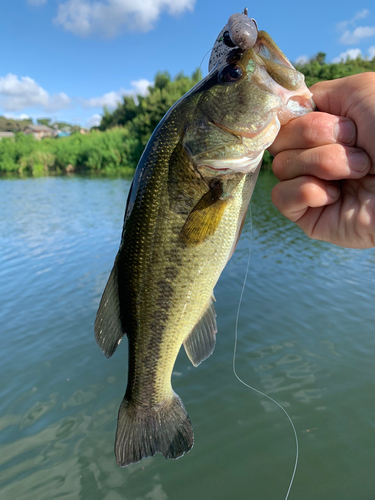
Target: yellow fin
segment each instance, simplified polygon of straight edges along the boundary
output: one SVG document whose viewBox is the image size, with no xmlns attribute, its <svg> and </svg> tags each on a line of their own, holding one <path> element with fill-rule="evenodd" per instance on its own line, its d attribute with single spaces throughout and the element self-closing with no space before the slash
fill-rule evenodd
<svg viewBox="0 0 375 500">
<path fill-rule="evenodd" d="M 223 193 L 221 184 L 216 184 L 209 192 L 204 195 L 193 209 L 181 230 L 180 237 L 188 247 L 200 244 L 214 234 L 223 216 L 225 209 L 231 201 L 230 197 L 222 198 Z"/>
</svg>

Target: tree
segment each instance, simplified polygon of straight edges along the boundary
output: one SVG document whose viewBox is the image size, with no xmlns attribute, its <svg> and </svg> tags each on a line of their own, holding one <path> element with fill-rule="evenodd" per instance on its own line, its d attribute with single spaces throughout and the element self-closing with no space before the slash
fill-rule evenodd
<svg viewBox="0 0 375 500">
<path fill-rule="evenodd" d="M 321 65 L 325 64 L 326 53 L 322 52 L 318 52 L 314 58 L 311 60 L 317 62 Z"/>
<path fill-rule="evenodd" d="M 74 170 L 78 172 L 92 171 L 107 173 L 129 173 L 134 169 L 151 134 L 164 115 L 174 103 L 201 79 L 201 74 L 198 68 L 190 77 L 180 72 L 173 80 L 167 72 L 159 72 L 155 77 L 154 85 L 149 87 L 149 93 L 145 96 L 123 96 L 122 102 L 112 112 L 104 107 L 101 125 L 87 135 L 75 134 L 61 139 L 49 138 L 38 141 L 31 135 L 26 136 L 22 133 L 17 134 L 14 140 L 5 138 L 0 141 L 0 173 L 11 172 L 22 172 L 34 175 L 49 172 L 64 172 Z M 375 71 L 375 57 L 371 60 L 359 58 L 337 63 L 325 63 L 325 53 L 319 51 L 310 61 L 296 67 L 305 75 L 306 85 L 310 86 L 319 81 L 335 79 L 367 71 Z M 0 130 L 19 132 L 27 127 L 31 120 L 16 120 L 0 117 Z M 61 122 L 52 125 L 50 118 L 41 118 L 37 122 L 51 126 L 56 125 L 60 128 L 68 125 L 72 131 L 80 128 Z M 265 151 L 263 168 L 271 168 L 272 156 Z"/>
<path fill-rule="evenodd" d="M 149 94 L 146 96 L 137 96 L 136 101 L 133 97 L 127 96 L 123 96 L 123 102 L 118 104 L 117 108 L 112 112 L 104 107 L 101 123 L 98 128 L 103 131 L 113 127 L 122 126 L 126 127 L 134 139 L 134 143 L 136 147 L 134 154 L 136 164 L 150 136 L 157 125 L 171 106 L 197 83 L 201 80 L 201 70 L 197 69 L 190 78 L 181 72 L 172 80 L 168 72 L 158 72 L 155 77 L 154 85 L 149 87 Z"/>
<path fill-rule="evenodd" d="M 51 125 L 51 119 L 49 118 L 39 118 L 41 119 L 37 119 L 37 124 L 42 125 L 44 125 L 50 127 Z"/>
</svg>

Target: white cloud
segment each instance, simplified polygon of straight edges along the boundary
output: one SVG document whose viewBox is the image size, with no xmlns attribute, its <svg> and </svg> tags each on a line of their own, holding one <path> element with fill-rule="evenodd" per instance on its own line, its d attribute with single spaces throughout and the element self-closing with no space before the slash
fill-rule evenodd
<svg viewBox="0 0 375 500">
<path fill-rule="evenodd" d="M 33 6 L 39 6 L 43 5 L 48 1 L 46 0 L 27 0 L 27 3 Z"/>
<path fill-rule="evenodd" d="M 126 91 L 122 89 L 119 91 L 114 91 L 107 93 L 102 96 L 89 99 L 85 100 L 83 104 L 88 107 L 102 107 L 106 106 L 107 107 L 112 108 L 116 107 L 118 103 L 122 101 L 122 96 Z"/>
<path fill-rule="evenodd" d="M 340 32 L 347 30 L 350 25 L 355 25 L 355 23 L 358 19 L 362 19 L 366 17 L 367 17 L 370 12 L 368 9 L 362 9 L 362 10 L 356 13 L 352 19 L 344 21 L 338 22 L 336 26 L 337 30 Z"/>
<path fill-rule="evenodd" d="M 90 128 L 94 126 L 99 126 L 101 122 L 102 116 L 98 114 L 94 114 L 92 117 L 87 120 L 86 125 L 87 128 Z"/>
<path fill-rule="evenodd" d="M 195 0 L 79 0 L 66 0 L 59 5 L 57 15 L 53 22 L 78 36 L 86 37 L 96 33 L 108 37 L 113 37 L 117 35 L 122 27 L 132 31 L 141 31 L 145 32 L 151 30 L 161 14 L 165 11 L 172 15 L 177 15 L 187 10 L 193 11 Z"/>
<path fill-rule="evenodd" d="M 298 65 L 303 65 L 308 63 L 309 61 L 309 57 L 306 55 L 301 55 L 295 60 L 295 64 Z"/>
<path fill-rule="evenodd" d="M 20 111 L 26 108 L 31 108 L 36 107 L 48 112 L 55 111 L 68 107 L 71 102 L 70 98 L 63 92 L 57 94 L 51 95 L 30 77 L 19 77 L 10 73 L 4 77 L 0 77 L 0 104 L 5 111 Z"/>
<path fill-rule="evenodd" d="M 3 115 L 7 118 L 19 120 L 29 119 L 32 118 L 28 115 L 23 113 L 19 114 L 13 113 L 7 113 Z"/>
<path fill-rule="evenodd" d="M 131 84 L 134 88 L 134 92 L 133 90 L 127 91 L 127 95 L 133 95 L 135 96 L 140 95 L 145 96 L 149 94 L 148 88 L 154 84 L 146 79 L 138 79 L 140 80 L 132 81 Z"/>
<path fill-rule="evenodd" d="M 357 12 L 354 17 L 353 20 L 354 21 L 358 19 L 360 19 L 364 18 L 368 16 L 370 12 L 368 9 L 362 9 L 362 11 Z"/>
<path fill-rule="evenodd" d="M 345 62 L 348 59 L 355 59 L 358 57 L 362 57 L 361 49 L 357 48 L 353 48 L 355 49 L 348 49 L 347 51 L 343 52 L 337 57 L 332 60 L 333 63 Z"/>
<path fill-rule="evenodd" d="M 372 60 L 375 56 L 375 46 L 372 46 L 368 48 L 369 58 Z"/>
<path fill-rule="evenodd" d="M 361 42 L 363 39 L 375 36 L 375 27 L 365 26 L 359 26 L 355 27 L 359 19 L 364 19 L 369 15 L 370 11 L 367 9 L 363 9 L 356 13 L 352 19 L 344 21 L 337 23 L 336 27 L 338 32 L 342 33 L 340 38 L 340 42 L 347 45 L 357 44 Z"/>
<path fill-rule="evenodd" d="M 122 102 L 122 98 L 124 95 L 136 97 L 138 95 L 147 95 L 148 91 L 148 87 L 153 83 L 145 79 L 141 79 L 136 81 L 132 81 L 131 84 L 133 88 L 129 90 L 121 89 L 118 91 L 114 91 L 107 93 L 102 96 L 96 97 L 82 101 L 85 107 L 102 107 L 115 108 L 118 103 Z"/>
<path fill-rule="evenodd" d="M 371 27 L 365 26 L 367 27 L 358 27 L 353 30 L 355 31 L 346 30 L 342 35 L 340 39 L 341 43 L 349 45 L 360 43 L 364 38 L 369 38 L 375 36 L 375 27 Z"/>
</svg>

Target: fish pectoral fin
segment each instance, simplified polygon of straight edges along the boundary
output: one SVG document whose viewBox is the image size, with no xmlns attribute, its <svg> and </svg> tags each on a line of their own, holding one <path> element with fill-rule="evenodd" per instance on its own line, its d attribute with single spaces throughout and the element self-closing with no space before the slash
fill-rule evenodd
<svg viewBox="0 0 375 500">
<path fill-rule="evenodd" d="M 202 197 L 190 213 L 181 230 L 180 235 L 180 239 L 188 246 L 194 246 L 202 243 L 208 238 L 214 234 L 224 214 L 226 208 L 231 201 L 231 196 L 223 197 L 223 193 L 221 184 L 217 184 Z"/>
<path fill-rule="evenodd" d="M 211 355 L 214 349 L 216 341 L 217 326 L 216 323 L 216 314 L 213 303 L 214 298 L 212 297 L 207 308 L 206 309 L 198 322 L 192 331 L 183 343 L 186 353 L 192 364 L 196 367 L 203 361 Z"/>
<path fill-rule="evenodd" d="M 120 316 L 120 308 L 118 288 L 118 280 L 117 276 L 118 272 L 117 263 L 115 260 L 115 263 L 102 296 L 96 317 L 94 326 L 96 342 L 104 353 L 108 359 L 115 351 L 125 333 L 122 328 Z"/>
</svg>

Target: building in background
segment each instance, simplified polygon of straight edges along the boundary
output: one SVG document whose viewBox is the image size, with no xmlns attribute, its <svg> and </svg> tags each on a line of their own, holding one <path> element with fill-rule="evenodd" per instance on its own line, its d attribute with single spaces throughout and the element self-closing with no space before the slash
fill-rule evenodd
<svg viewBox="0 0 375 500">
<path fill-rule="evenodd" d="M 14 132 L 2 131 L 0 131 L 0 141 L 3 138 L 14 138 L 15 135 Z"/>
<path fill-rule="evenodd" d="M 41 140 L 42 138 L 49 137 L 54 137 L 57 135 L 57 131 L 54 129 L 45 125 L 35 125 L 31 124 L 27 126 L 28 127 L 24 130 L 24 134 L 29 135 L 27 134 L 32 134 L 37 140 Z"/>
</svg>

